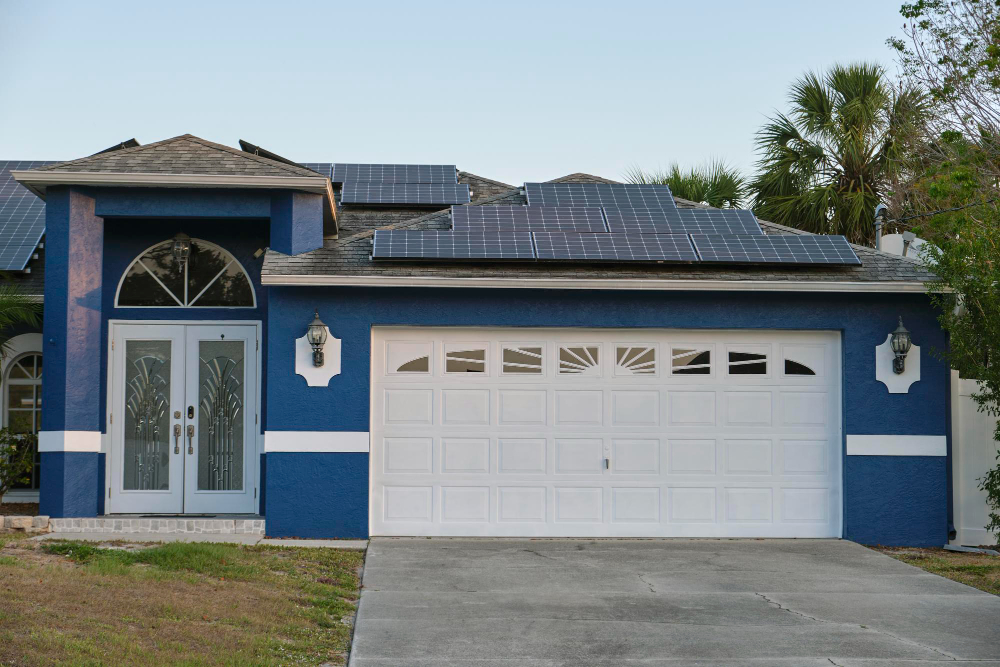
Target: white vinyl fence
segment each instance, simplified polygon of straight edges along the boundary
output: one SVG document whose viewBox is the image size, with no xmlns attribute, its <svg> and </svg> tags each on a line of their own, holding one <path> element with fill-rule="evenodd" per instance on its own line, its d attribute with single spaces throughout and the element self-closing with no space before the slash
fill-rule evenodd
<svg viewBox="0 0 1000 667">
<path fill-rule="evenodd" d="M 998 444 L 993 438 L 996 419 L 978 411 L 977 405 L 971 396 L 976 390 L 977 381 L 960 378 L 957 371 L 951 373 L 953 467 L 952 471 L 954 502 L 954 522 L 957 534 L 952 544 L 973 546 L 996 543 L 996 538 L 988 534 L 984 527 L 988 521 L 988 512 L 985 493 L 978 488 L 978 481 L 987 471 L 998 463 L 996 459 Z"/>
</svg>

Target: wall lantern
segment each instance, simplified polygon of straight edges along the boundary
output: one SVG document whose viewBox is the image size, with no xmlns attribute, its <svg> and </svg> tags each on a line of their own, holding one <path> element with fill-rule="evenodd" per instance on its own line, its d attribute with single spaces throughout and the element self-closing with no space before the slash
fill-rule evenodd
<svg viewBox="0 0 1000 667">
<path fill-rule="evenodd" d="M 324 354 L 323 349 L 328 337 L 328 331 L 326 326 L 319 318 L 317 308 L 314 319 L 308 327 L 306 335 L 307 340 L 313 351 L 313 365 L 321 368 L 324 364 Z"/>
<path fill-rule="evenodd" d="M 173 238 L 172 253 L 175 261 L 182 267 L 189 260 L 191 249 L 191 237 L 181 231 Z"/>
<path fill-rule="evenodd" d="M 900 317 L 898 326 L 891 336 L 890 342 L 892 351 L 894 355 L 893 366 L 893 372 L 897 374 L 902 374 L 905 369 L 905 359 L 911 348 L 912 342 L 910 333 L 904 326 Z"/>
</svg>

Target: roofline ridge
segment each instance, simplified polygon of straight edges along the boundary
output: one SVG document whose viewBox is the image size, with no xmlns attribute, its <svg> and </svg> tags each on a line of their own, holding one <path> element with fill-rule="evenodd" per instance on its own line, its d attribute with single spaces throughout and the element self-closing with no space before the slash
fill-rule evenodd
<svg viewBox="0 0 1000 667">
<path fill-rule="evenodd" d="M 291 165 L 233 148 L 229 146 L 188 134 L 184 136 L 190 140 L 203 146 L 241 157 L 254 160 L 270 166 L 282 168 L 293 174 L 300 176 L 309 176 L 294 170 L 299 168 L 303 171 L 307 171 L 322 177 L 323 175 L 305 167 L 299 167 Z"/>
</svg>

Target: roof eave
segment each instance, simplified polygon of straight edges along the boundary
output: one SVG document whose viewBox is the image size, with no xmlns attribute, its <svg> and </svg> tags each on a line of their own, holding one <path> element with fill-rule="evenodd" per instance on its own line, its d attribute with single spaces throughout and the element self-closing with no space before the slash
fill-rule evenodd
<svg viewBox="0 0 1000 667">
<path fill-rule="evenodd" d="M 577 289 L 663 291 L 742 291 L 780 292 L 901 293 L 928 293 L 927 283 L 916 281 L 839 281 L 807 280 L 783 281 L 695 279 L 578 279 L 556 278 L 506 278 L 427 276 L 300 275 L 266 274 L 261 277 L 262 284 L 272 286 L 340 286 L 407 287 L 482 288 L 524 289 Z"/>
<path fill-rule="evenodd" d="M 44 200 L 47 187 L 57 185 L 78 185 L 108 187 L 228 188 L 249 189 L 285 189 L 308 192 L 324 195 L 327 207 L 334 224 L 334 235 L 337 231 L 337 216 L 333 190 L 330 179 L 322 176 L 269 176 L 206 174 L 116 173 L 112 172 L 80 172 L 19 170 L 10 172 L 13 178 Z"/>
</svg>

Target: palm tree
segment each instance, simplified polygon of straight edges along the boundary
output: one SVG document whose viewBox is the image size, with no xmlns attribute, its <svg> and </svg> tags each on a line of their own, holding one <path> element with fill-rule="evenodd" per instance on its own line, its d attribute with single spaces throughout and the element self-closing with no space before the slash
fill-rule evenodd
<svg viewBox="0 0 1000 667">
<path fill-rule="evenodd" d="M 748 192 L 745 179 L 739 172 L 721 161 L 716 160 L 703 167 L 683 171 L 678 164 L 674 163 L 666 171 L 660 170 L 647 172 L 636 166 L 629 169 L 624 176 L 628 183 L 668 185 L 675 196 L 719 208 L 740 208 L 745 205 Z"/>
<path fill-rule="evenodd" d="M 23 292 L 20 286 L 8 278 L 0 281 L 0 357 L 6 356 L 8 352 L 8 343 L 11 337 L 12 330 L 16 325 L 21 324 L 36 328 L 40 327 L 40 316 L 42 309 L 42 304 L 34 297 Z"/>
<path fill-rule="evenodd" d="M 883 67 L 873 64 L 834 65 L 826 74 L 808 73 L 793 83 L 789 94 L 791 108 L 787 114 L 776 114 L 758 131 L 759 172 L 749 185 L 755 199 L 754 212 L 761 218 L 817 233 L 844 234 L 854 243 L 872 244 L 874 239 L 874 208 L 904 176 L 908 141 L 924 122 L 928 113 L 924 94 L 916 88 L 900 86 L 897 90 L 888 82 Z"/>
</svg>

